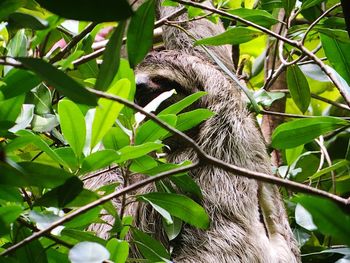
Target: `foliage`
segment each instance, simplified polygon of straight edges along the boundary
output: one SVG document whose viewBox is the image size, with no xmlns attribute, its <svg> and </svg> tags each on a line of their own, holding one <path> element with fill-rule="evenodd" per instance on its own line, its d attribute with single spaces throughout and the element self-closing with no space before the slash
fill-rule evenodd
<svg viewBox="0 0 350 263">
<path fill-rule="evenodd" d="M 144 116 L 115 98 L 132 102 L 136 90 L 133 70 L 151 48 L 155 17 L 156 0 L 148 0 L 134 11 L 126 0 L 75 1 L 21 0 L 1 0 L 0 5 L 0 243 L 1 262 L 101 262 L 108 259 L 119 263 L 128 261 L 130 245 L 135 244 L 147 262 L 169 262 L 171 252 L 149 234 L 131 226 L 133 219 L 122 211 L 116 211 L 108 198 L 101 200 L 128 185 L 109 184 L 97 190 L 85 189 L 83 182 L 94 176 L 117 169 L 127 178 L 138 172 L 151 177 L 177 169 L 184 169 L 168 176 L 170 180 L 157 181 L 157 192 L 136 196 L 128 195 L 128 202 L 143 202 L 149 204 L 162 216 L 164 229 L 170 240 L 177 237 L 184 222 L 205 230 L 211 222 L 200 204 L 201 190 L 185 170 L 190 163 L 170 164 L 162 156 L 167 139 L 172 133 L 152 120 L 143 121 Z M 186 7 L 191 20 L 200 17 L 216 22 L 220 14 L 227 29 L 225 33 L 209 38 L 195 41 L 196 45 L 215 45 L 230 44 L 240 51 L 237 68 L 252 93 L 251 102 L 259 105 L 261 114 L 271 114 L 267 108 L 273 103 L 286 99 L 286 111 L 278 113 L 286 119 L 273 133 L 271 146 L 281 151 L 283 163 L 275 170 L 283 177 L 348 199 L 350 192 L 349 160 L 350 138 L 348 130 L 350 79 L 349 49 L 350 43 L 343 13 L 337 0 L 305 0 L 300 2 L 291 0 L 233 0 L 215 2 L 221 11 L 207 14 L 198 6 Z M 308 195 L 293 195 L 285 190 L 285 197 L 292 226 L 303 253 L 303 262 L 333 262 L 350 258 L 349 210 L 330 200 Z M 206 94 L 201 92 L 189 96 L 158 113 L 158 120 L 181 131 L 188 131 L 214 114 L 206 109 L 189 110 L 189 106 Z M 106 223 L 98 216 L 104 212 L 116 218 L 108 240 L 97 237 L 86 229 L 93 223 Z M 286 71 L 286 86 L 270 92 L 269 88 Z M 8 253 L 6 249 L 22 242 L 35 232 L 41 233 L 32 240 Z M 129 60 L 122 58 L 125 41 Z M 156 98 L 158 104 L 174 92 Z M 285 25 L 281 31 L 274 29 L 279 23 Z M 45 231 L 59 220 L 63 222 Z M 176 6 L 176 0 L 165 4 Z M 286 16 L 277 16 L 284 10 Z"/>
</svg>

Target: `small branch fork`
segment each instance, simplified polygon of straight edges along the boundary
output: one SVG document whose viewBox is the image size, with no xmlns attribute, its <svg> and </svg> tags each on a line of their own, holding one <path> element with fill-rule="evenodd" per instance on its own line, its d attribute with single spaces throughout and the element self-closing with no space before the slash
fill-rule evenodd
<svg viewBox="0 0 350 263">
<path fill-rule="evenodd" d="M 253 27 L 271 36 L 300 50 L 304 54 L 316 63 L 322 70 L 332 81 L 344 99 L 347 105 L 350 106 L 350 95 L 346 90 L 346 89 L 338 79 L 334 72 L 330 68 L 325 65 L 321 59 L 317 57 L 314 53 L 306 48 L 301 41 L 296 41 L 280 35 L 270 30 L 252 22 L 248 20 L 242 18 L 236 15 L 231 14 L 216 8 L 204 5 L 203 4 L 186 0 L 175 0 L 173 1 L 181 4 L 195 7 L 200 8 L 207 11 L 218 14 L 229 19 L 232 19 Z M 337 4 L 331 8 L 331 11 L 338 6 Z"/>
<path fill-rule="evenodd" d="M 348 208 L 350 205 L 350 200 L 338 196 L 303 184 L 287 180 L 263 173 L 251 171 L 247 169 L 239 167 L 235 165 L 229 164 L 205 153 L 195 141 L 182 132 L 177 130 L 161 120 L 151 113 L 146 112 L 143 108 L 134 103 L 120 97 L 89 88 L 86 88 L 98 97 L 107 99 L 121 103 L 130 108 L 142 113 L 159 125 L 175 135 L 184 139 L 195 151 L 199 160 L 187 166 L 181 167 L 147 178 L 108 195 L 102 197 L 95 201 L 77 209 L 71 212 L 54 223 L 49 227 L 34 233 L 26 238 L 3 251 L 0 256 L 4 256 L 29 243 L 34 240 L 46 235 L 54 228 L 71 220 L 77 216 L 114 198 L 119 197 L 128 192 L 133 191 L 153 182 L 163 179 L 175 174 L 186 172 L 199 167 L 202 166 L 212 165 L 233 173 L 238 176 L 242 176 L 267 183 L 283 186 L 296 191 L 310 194 L 330 199 L 339 205 Z"/>
</svg>

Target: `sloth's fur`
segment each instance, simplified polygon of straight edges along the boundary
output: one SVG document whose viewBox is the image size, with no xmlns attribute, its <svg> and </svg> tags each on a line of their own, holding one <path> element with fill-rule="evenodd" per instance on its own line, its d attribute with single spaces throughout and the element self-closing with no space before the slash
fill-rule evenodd
<svg viewBox="0 0 350 263">
<path fill-rule="evenodd" d="M 160 226 L 161 222 L 159 215 L 145 204 L 131 205 L 126 211 L 135 217 L 135 225 L 160 239 L 165 244 L 173 249 L 173 262 L 210 263 L 223 262 L 227 263 L 282 262 L 288 263 L 300 262 L 299 250 L 290 228 L 281 197 L 277 187 L 257 182 L 208 165 L 190 172 L 190 174 L 202 189 L 203 195 L 202 203 L 212 221 L 209 230 L 199 230 L 185 224 L 179 238 L 168 244 Z M 215 112 L 215 116 L 206 121 L 191 135 L 205 152 L 226 162 L 255 171 L 271 174 L 271 163 L 262 137 L 254 118 L 247 109 L 244 97 L 237 84 L 228 78 L 207 56 L 200 48 L 193 48 L 191 39 L 184 33 L 170 27 L 164 29 L 165 51 L 150 53 L 138 67 L 136 71 L 139 92 L 138 100 L 147 99 L 148 95 L 158 89 L 160 93 L 173 87 L 177 89 L 178 99 L 198 91 L 205 91 L 209 93 L 197 103 L 195 107 L 205 107 Z M 224 30 L 221 24 L 213 24 L 205 19 L 185 24 L 186 29 L 197 38 L 206 37 L 220 33 Z M 169 140 L 170 149 L 167 161 L 177 163 L 187 160 L 196 160 L 195 152 L 183 144 Z M 109 182 L 121 180 L 119 173 L 111 173 L 90 181 L 89 186 L 95 188 Z M 227 66 L 232 67 L 230 50 L 227 46 L 210 48 Z M 160 12 L 162 17 L 175 9 L 161 7 Z M 154 186 L 150 185 L 138 191 L 140 193 L 154 191 Z M 101 233 L 106 233 L 107 229 L 103 226 L 95 229 Z M 115 206 L 120 207 L 118 200 Z M 186 19 L 180 16 L 179 20 Z"/>
</svg>

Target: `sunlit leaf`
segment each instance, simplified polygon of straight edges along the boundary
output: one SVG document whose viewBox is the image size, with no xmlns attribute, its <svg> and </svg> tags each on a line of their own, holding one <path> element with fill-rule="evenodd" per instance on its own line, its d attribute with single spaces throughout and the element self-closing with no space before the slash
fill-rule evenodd
<svg viewBox="0 0 350 263">
<path fill-rule="evenodd" d="M 349 52 L 350 48 L 350 43 L 345 43 L 333 38 L 323 34 L 321 34 L 321 38 L 322 46 L 328 59 L 332 66 L 347 82 L 350 86 L 350 56 Z"/>
<path fill-rule="evenodd" d="M 110 253 L 110 260 L 113 260 L 113 262 L 118 263 L 125 263 L 128 257 L 129 251 L 129 245 L 126 241 L 120 240 L 118 240 L 114 238 L 113 238 L 109 240 L 106 246 L 106 247 Z"/>
<path fill-rule="evenodd" d="M 123 104 L 110 100 L 104 98 L 100 98 L 98 102 L 98 106 L 96 109 L 95 115 L 92 126 L 91 149 L 93 149 L 99 141 L 101 141 L 104 136 L 109 130 L 115 122 L 120 112 L 124 106 Z M 130 90 L 130 84 L 129 80 L 125 79 L 121 79 L 112 86 L 107 92 L 107 93 L 122 97 L 126 99 L 128 97 Z"/>
<path fill-rule="evenodd" d="M 167 211 L 172 215 L 179 218 L 184 221 L 199 228 L 205 229 L 209 227 L 209 218 L 204 209 L 204 208 L 189 198 L 185 196 L 176 194 L 165 193 L 155 192 L 157 193 L 152 193 L 141 195 L 139 196 L 145 198 L 155 204 L 159 206 Z"/>
<path fill-rule="evenodd" d="M 183 113 L 178 115 L 178 119 L 176 124 L 176 128 L 181 131 L 185 131 L 196 126 L 205 120 L 208 119 L 214 115 L 215 114 L 211 111 L 207 109 L 197 109 L 192 111 Z"/>
<path fill-rule="evenodd" d="M 40 84 L 41 81 L 36 75 L 31 72 L 25 70 L 19 69 L 13 69 L 8 73 L 2 81 L 4 81 L 6 85 L 0 86 L 0 96 L 2 96 L 6 99 L 8 99 L 29 91 L 39 84 Z"/>
<path fill-rule="evenodd" d="M 264 10 L 256 9 L 242 8 L 238 8 L 236 9 L 227 11 L 231 14 L 238 16 L 245 19 L 262 26 L 269 27 L 277 23 L 278 21 L 277 19 L 273 17 L 270 13 Z"/>
<path fill-rule="evenodd" d="M 39 77 L 48 82 L 49 85 L 51 85 L 66 96 L 75 102 L 90 105 L 96 105 L 96 97 L 88 91 L 82 86 L 63 72 L 43 60 L 34 58 L 23 58 L 16 58 L 21 62 L 28 68 L 36 73 Z"/>
<path fill-rule="evenodd" d="M 329 235 L 336 238 L 340 241 L 350 245 L 350 230 L 348 226 L 350 225 L 350 217 L 348 213 L 343 209 L 334 203 L 330 200 L 319 197 L 313 196 L 307 196 L 303 195 L 294 198 L 294 202 L 300 203 L 305 209 L 309 211 L 312 216 L 313 221 L 317 227 L 320 232 L 326 235 Z"/>
<path fill-rule="evenodd" d="M 303 10 L 309 8 L 318 4 L 322 2 L 324 0 L 306 0 L 302 2 L 301 9 Z"/>
<path fill-rule="evenodd" d="M 18 12 L 14 12 L 16 13 L 12 13 L 9 17 L 10 21 L 11 24 L 12 22 L 14 26 L 21 28 L 28 28 L 34 30 L 42 30 L 48 28 L 48 22 L 39 18 L 40 17 L 33 16 L 29 14 Z"/>
<path fill-rule="evenodd" d="M 151 142 L 160 139 L 165 136 L 169 133 L 166 129 L 162 128 L 157 124 L 150 120 L 148 120 L 148 121 L 141 125 L 138 130 L 136 135 L 136 139 L 135 140 L 136 144 L 141 144 L 145 142 Z M 175 126 L 177 119 L 176 115 L 171 114 L 167 114 L 169 115 L 160 115 L 159 118 L 160 119 L 168 124 L 172 126 Z"/>
<path fill-rule="evenodd" d="M 86 133 L 85 120 L 83 115 L 78 106 L 72 102 L 68 100 L 61 100 L 58 105 L 58 112 L 60 119 L 60 123 L 63 135 L 69 144 L 72 148 L 77 158 L 81 156 L 84 146 L 86 137 Z"/>
<path fill-rule="evenodd" d="M 135 228 L 133 229 L 132 230 L 133 236 L 137 247 L 141 253 L 146 259 L 151 260 L 151 262 L 155 262 L 164 261 L 171 258 L 168 252 L 160 242 L 148 235 Z M 166 261 L 169 262 L 171 261 Z"/>
<path fill-rule="evenodd" d="M 160 112 L 158 115 L 174 114 L 178 114 L 180 112 L 184 109 L 191 105 L 202 97 L 206 95 L 208 93 L 204 92 L 197 92 L 193 94 L 192 94 L 181 100 L 173 104 Z"/>
<path fill-rule="evenodd" d="M 301 111 L 304 113 L 306 112 L 310 103 L 311 98 L 309 86 L 306 78 L 300 69 L 297 65 L 292 65 L 287 68 L 287 70 L 286 77 L 289 91 L 293 100 Z"/>
<path fill-rule="evenodd" d="M 282 124 L 276 128 L 272 136 L 272 141 L 271 145 L 275 148 L 281 149 L 292 148 L 297 146 L 311 141 L 319 136 L 342 127 L 349 126 L 349 122 L 345 120 L 339 118 L 331 117 L 315 117 L 309 118 L 295 120 Z"/>
<path fill-rule="evenodd" d="M 120 154 L 120 158 L 116 161 L 119 163 L 127 160 L 134 159 L 138 158 L 148 153 L 159 149 L 163 147 L 163 144 L 161 144 L 153 142 L 147 142 L 145 143 L 140 145 L 132 146 L 126 146 L 119 150 L 118 153 Z"/>
<path fill-rule="evenodd" d="M 244 27 L 235 27 L 227 29 L 225 33 L 223 33 L 216 36 L 195 41 L 195 45 L 222 45 L 227 44 L 236 45 L 247 42 L 256 38 L 262 35 L 264 33 Z"/>
<path fill-rule="evenodd" d="M 97 152 L 95 152 L 88 156 L 83 160 L 82 167 L 80 171 L 81 175 L 82 174 L 98 170 L 107 166 L 118 160 L 120 156 L 116 151 L 108 149 L 104 149 L 106 150 L 101 150 Z"/>
<path fill-rule="evenodd" d="M 2 20 L 8 16 L 10 14 L 15 11 L 19 8 L 25 5 L 25 1 L 23 0 L 2 0 L 0 3 L 0 20 Z"/>
</svg>

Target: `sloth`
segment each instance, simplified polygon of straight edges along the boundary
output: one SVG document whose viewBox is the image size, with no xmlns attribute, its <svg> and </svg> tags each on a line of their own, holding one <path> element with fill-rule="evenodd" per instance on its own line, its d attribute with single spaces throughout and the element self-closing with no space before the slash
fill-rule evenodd
<svg viewBox="0 0 350 263">
<path fill-rule="evenodd" d="M 203 195 L 202 204 L 211 219 L 211 224 L 209 230 L 201 230 L 185 225 L 182 230 L 180 237 L 169 243 L 160 227 L 162 218 L 147 204 L 132 204 L 125 212 L 134 215 L 135 225 L 144 231 L 152 234 L 172 249 L 172 262 L 195 263 L 233 262 L 252 263 L 257 262 L 276 263 L 283 262 L 287 263 L 300 262 L 299 250 L 289 225 L 281 196 L 277 187 L 240 176 L 211 165 L 205 165 L 189 173 L 201 188 Z M 136 68 L 136 81 L 137 85 L 136 100 L 142 107 L 164 91 L 175 89 L 177 94 L 160 106 L 164 107 L 190 94 L 200 91 L 208 92 L 194 107 L 208 108 L 216 114 L 189 133 L 189 134 L 205 152 L 226 162 L 258 172 L 271 173 L 271 162 L 264 142 L 254 116 L 247 109 L 246 100 L 237 83 L 231 80 L 211 59 L 201 47 L 193 47 L 193 40 L 185 32 L 170 26 L 163 28 L 164 51 L 152 52 Z M 195 38 L 203 38 L 223 33 L 224 29 L 221 23 L 214 24 L 208 20 L 204 19 L 180 24 Z M 169 162 L 179 163 L 186 160 L 196 161 L 196 153 L 182 141 L 173 138 L 165 142 L 169 147 L 167 158 Z M 228 68 L 233 69 L 230 46 L 219 46 L 209 48 Z M 121 181 L 121 176 L 117 173 L 108 173 L 87 183 L 94 188 L 113 181 Z M 174 11 L 175 7 L 163 7 L 159 5 L 158 10 L 161 18 Z M 150 185 L 141 189 L 136 193 L 144 193 L 154 191 L 155 185 Z M 95 227 L 96 232 L 105 232 L 104 226 Z M 179 17 L 180 22 L 188 18 L 184 15 Z M 120 202 L 116 201 L 115 205 L 120 208 Z M 136 250 L 131 253 L 137 254 Z"/>
</svg>

